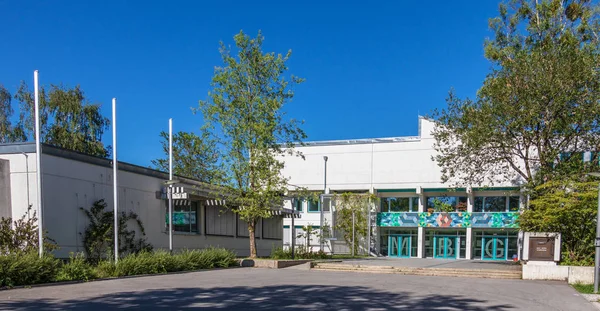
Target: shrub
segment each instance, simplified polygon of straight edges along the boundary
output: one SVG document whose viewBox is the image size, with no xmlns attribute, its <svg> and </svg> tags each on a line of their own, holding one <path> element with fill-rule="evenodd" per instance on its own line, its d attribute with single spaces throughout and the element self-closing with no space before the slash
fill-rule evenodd
<svg viewBox="0 0 600 311">
<path fill-rule="evenodd" d="M 96 274 L 98 278 L 107 278 L 116 276 L 116 267 L 114 263 L 115 262 L 109 261 L 104 260 L 99 262 L 98 263 L 94 268 Z"/>
<path fill-rule="evenodd" d="M 106 210 L 107 204 L 103 199 L 95 202 L 89 210 L 80 208 L 88 218 L 89 224 L 81 235 L 83 239 L 84 248 L 88 259 L 91 263 L 96 263 L 108 257 L 113 254 L 112 250 L 114 243 L 114 212 L 110 210 Z M 123 211 L 119 214 L 118 223 L 119 254 L 123 255 L 145 251 L 151 251 L 152 247 L 146 240 L 144 226 L 136 213 L 130 211 L 129 213 Z M 136 238 L 136 231 L 128 228 L 129 222 L 134 222 L 137 226 L 143 238 Z"/>
<path fill-rule="evenodd" d="M 39 258 L 37 252 L 23 252 L 0 256 L 0 287 L 8 287 L 41 283 L 46 283 L 54 281 L 64 281 L 81 280 L 86 281 L 96 278 L 104 278 L 118 276 L 125 276 L 195 270 L 222 267 L 229 267 L 235 264 L 236 255 L 228 250 L 220 248 L 210 248 L 202 250 L 185 250 L 172 256 L 169 252 L 160 250 L 155 252 L 143 251 L 138 253 L 130 254 L 123 258 L 116 264 L 110 261 L 100 261 L 96 265 L 92 265 L 87 261 L 82 253 L 75 254 L 71 253 L 69 261 L 61 265 L 61 261 L 49 255 Z"/>
<path fill-rule="evenodd" d="M 31 210 L 30 206 L 28 210 L 20 219 L 13 220 L 12 218 L 0 218 L 0 255 L 4 255 L 16 253 L 31 252 L 37 251 L 38 247 L 38 230 L 36 212 Z M 44 233 L 44 247 L 46 251 L 50 251 L 56 249 L 57 247 L 53 240 L 47 237 L 47 233 Z M 30 217 L 28 215 L 32 213 Z"/>
<path fill-rule="evenodd" d="M 89 265 L 84 256 L 83 253 L 76 253 L 78 254 L 71 253 L 69 261 L 61 266 L 56 277 L 56 281 L 67 281 L 80 280 L 87 281 L 98 277 L 96 271 L 93 267 Z"/>
<path fill-rule="evenodd" d="M 9 287 L 23 285 L 27 285 L 51 282 L 54 280 L 60 265 L 60 261 L 47 253 L 41 259 L 36 251 L 13 253 L 4 256 L 0 256 L 0 287 Z"/>
<path fill-rule="evenodd" d="M 188 271 L 221 267 L 229 267 L 233 265 L 236 257 L 234 253 L 228 250 L 221 248 L 209 248 L 202 250 L 185 250 L 179 253 L 172 255 L 168 252 L 160 250 L 155 252 L 142 252 L 135 254 L 131 254 L 121 259 L 116 265 L 114 275 L 119 276 L 162 273 L 184 271 Z"/>
<path fill-rule="evenodd" d="M 305 247 L 297 247 L 294 258 L 297 259 L 324 259 L 331 258 L 331 256 L 325 252 L 320 250 L 317 252 L 313 252 L 307 251 Z M 279 247 L 273 250 L 271 256 L 272 259 L 292 259 L 291 249 L 283 249 Z"/>
</svg>

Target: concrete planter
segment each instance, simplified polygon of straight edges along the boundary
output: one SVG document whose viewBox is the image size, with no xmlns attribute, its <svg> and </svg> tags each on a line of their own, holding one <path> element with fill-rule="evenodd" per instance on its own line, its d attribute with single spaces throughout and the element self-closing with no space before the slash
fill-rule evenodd
<svg viewBox="0 0 600 311">
<path fill-rule="evenodd" d="M 527 264 L 523 266 L 523 279 L 532 280 L 555 280 L 566 281 L 570 284 L 580 283 L 585 284 L 592 284 L 594 279 L 594 267 L 570 266 L 546 265 Z"/>
<path fill-rule="evenodd" d="M 240 262 L 240 266 L 245 267 L 266 268 L 275 269 L 279 269 L 311 262 L 313 260 L 284 260 L 262 259 L 242 259 L 238 262 Z"/>
</svg>

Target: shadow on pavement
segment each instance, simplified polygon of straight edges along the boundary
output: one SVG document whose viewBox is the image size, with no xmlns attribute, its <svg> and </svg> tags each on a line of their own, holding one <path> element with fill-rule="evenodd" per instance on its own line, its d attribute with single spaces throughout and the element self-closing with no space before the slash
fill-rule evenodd
<svg viewBox="0 0 600 311">
<path fill-rule="evenodd" d="M 103 310 L 132 308 L 146 310 L 172 310 L 196 308 L 206 310 L 309 310 L 313 309 L 344 310 L 385 310 L 390 309 L 419 310 L 509 310 L 516 307 L 511 305 L 490 305 L 487 301 L 445 294 L 416 295 L 404 292 L 394 293 L 373 290 L 366 287 L 348 286 L 307 286 L 282 286 L 250 287 L 226 287 L 205 289 L 199 288 L 179 288 L 115 293 L 90 298 L 65 300 L 39 299 L 23 301 L 0 301 L 0 310 Z"/>
</svg>

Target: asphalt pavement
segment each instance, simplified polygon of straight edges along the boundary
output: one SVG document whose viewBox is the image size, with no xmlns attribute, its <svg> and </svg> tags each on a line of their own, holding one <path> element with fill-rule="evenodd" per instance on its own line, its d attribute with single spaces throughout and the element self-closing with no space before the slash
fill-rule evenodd
<svg viewBox="0 0 600 311">
<path fill-rule="evenodd" d="M 251 268 L 236 268 L 221 270 L 121 279 L 64 285 L 48 286 L 0 291 L 0 310 L 114 310 L 118 309 L 161 310 L 188 310 L 198 308 L 205 310 L 545 310 L 570 310 L 587 311 L 598 310 L 564 282 L 438 277 L 345 272 L 307 271 L 295 269 L 282 269 L 278 270 Z"/>
</svg>

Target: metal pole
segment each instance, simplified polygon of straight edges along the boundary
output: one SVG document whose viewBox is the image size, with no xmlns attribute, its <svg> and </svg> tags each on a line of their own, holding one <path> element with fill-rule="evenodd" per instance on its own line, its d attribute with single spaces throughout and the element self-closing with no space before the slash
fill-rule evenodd
<svg viewBox="0 0 600 311">
<path fill-rule="evenodd" d="M 320 211 L 320 230 L 321 234 L 320 241 L 320 251 L 323 252 L 324 250 L 324 239 L 323 241 L 324 235 L 323 227 L 324 217 L 324 211 L 323 213 L 324 204 L 323 199 L 322 199 Z M 324 194 L 328 193 L 327 192 L 327 162 L 328 158 L 329 157 L 325 156 L 323 157 L 324 161 Z"/>
<path fill-rule="evenodd" d="M 371 255 L 370 254 L 371 234 L 371 213 L 372 203 L 370 198 L 368 204 L 367 223 L 367 256 Z"/>
<path fill-rule="evenodd" d="M 295 238 L 296 240 L 295 233 L 295 227 L 294 220 L 295 216 L 296 215 L 292 214 L 291 225 L 291 255 L 292 259 L 295 259 Z"/>
<path fill-rule="evenodd" d="M 355 213 L 353 209 L 352 214 L 352 257 L 356 256 L 355 255 Z"/>
<path fill-rule="evenodd" d="M 38 74 L 38 70 L 34 70 L 34 95 L 35 117 L 35 128 L 36 150 L 36 160 L 37 194 L 37 205 L 38 227 L 38 244 L 39 256 L 42 257 L 43 255 L 44 249 L 43 243 L 44 239 L 43 234 L 42 194 L 41 151 L 40 117 L 39 104 L 39 91 Z"/>
<path fill-rule="evenodd" d="M 599 279 L 600 257 L 600 243 L 599 245 L 600 237 L 600 185 L 599 183 L 598 196 L 598 202 L 597 225 L 596 231 L 595 250 L 595 267 L 594 272 L 595 270 L 594 277 L 594 293 L 598 293 L 600 279 Z"/>
<path fill-rule="evenodd" d="M 117 174 L 118 170 L 117 149 L 116 112 L 116 98 L 112 98 L 112 115 L 113 152 L 113 194 L 114 216 L 114 249 L 115 263 L 117 263 L 119 258 L 118 245 L 119 244 L 118 237 L 118 195 Z"/>
<path fill-rule="evenodd" d="M 169 209 L 168 213 L 169 225 L 169 249 L 172 254 L 173 248 L 173 238 L 172 215 L 172 196 L 173 190 L 172 188 L 173 186 L 171 182 L 169 185 L 169 195 L 168 199 Z M 173 181 L 172 158 L 172 117 L 169 120 L 169 181 Z"/>
</svg>

